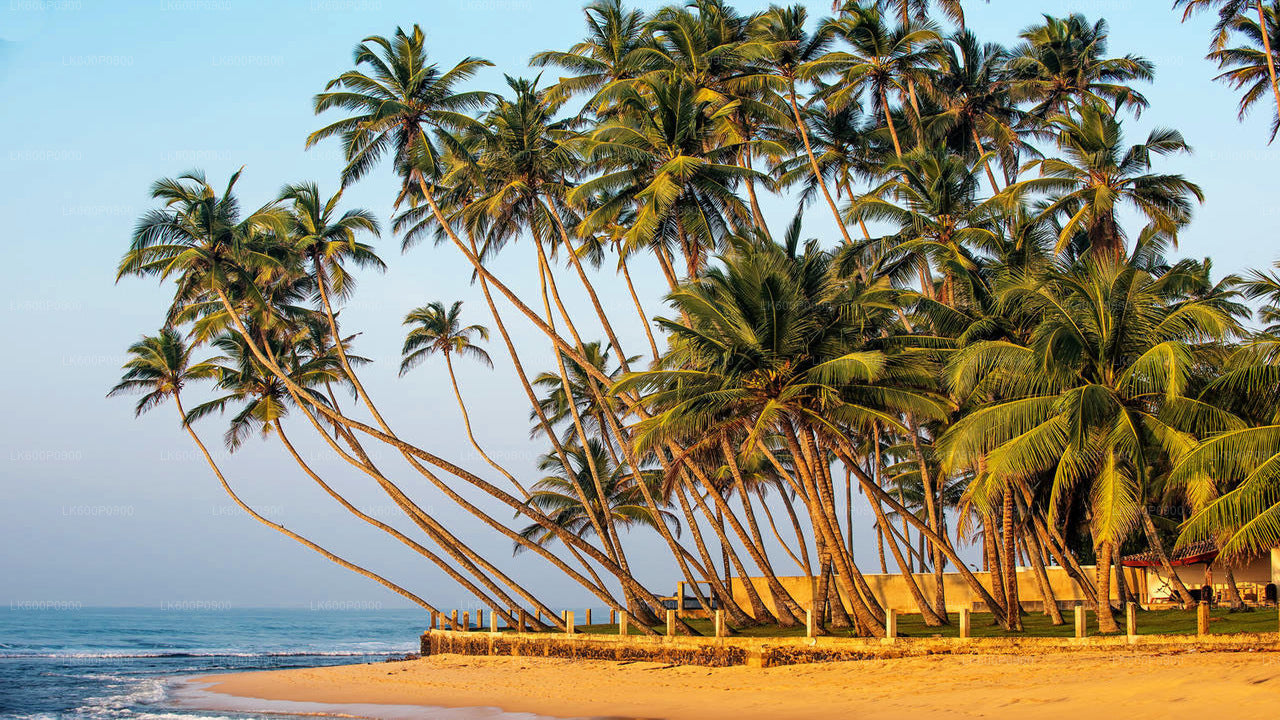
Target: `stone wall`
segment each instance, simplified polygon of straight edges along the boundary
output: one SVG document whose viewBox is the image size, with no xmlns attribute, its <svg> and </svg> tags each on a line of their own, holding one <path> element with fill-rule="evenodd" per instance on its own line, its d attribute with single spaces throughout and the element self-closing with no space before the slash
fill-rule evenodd
<svg viewBox="0 0 1280 720">
<path fill-rule="evenodd" d="M 1025 654 L 1049 652 L 1072 652 L 1105 648 L 1120 652 L 1216 650 L 1280 650 L 1280 633 L 1217 635 L 1147 635 L 1128 640 L 1124 635 L 1076 638 L 905 638 L 883 639 L 837 638 L 724 638 L 532 633 L 502 632 L 498 633 L 431 630 L 421 636 L 421 655 L 450 654 L 481 656 L 549 657 L 566 659 L 656 662 L 681 665 L 770 667 L 783 665 L 943 654 Z"/>
</svg>

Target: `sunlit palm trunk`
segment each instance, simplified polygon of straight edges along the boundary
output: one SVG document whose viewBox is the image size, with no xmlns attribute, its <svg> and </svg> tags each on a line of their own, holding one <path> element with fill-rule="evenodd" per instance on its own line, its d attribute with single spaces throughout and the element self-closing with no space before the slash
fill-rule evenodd
<svg viewBox="0 0 1280 720">
<path fill-rule="evenodd" d="M 801 115 L 798 104 L 794 78 L 789 78 L 789 89 L 788 96 L 793 115 L 793 119 L 802 140 L 812 170 L 846 244 L 851 244 L 852 240 L 820 169 L 811 145 L 806 126 Z"/>
<path fill-rule="evenodd" d="M 452 388 L 463 420 L 466 433 L 471 444 L 481 458 L 495 470 L 508 479 L 524 496 L 528 497 L 528 492 L 505 467 L 494 461 L 480 445 L 474 435 L 469 415 L 459 388 L 450 353 L 447 351 L 443 353 Z"/>
<path fill-rule="evenodd" d="M 751 601 L 753 617 L 765 623 L 777 622 L 785 626 L 793 626 L 799 624 L 798 616 L 803 612 L 768 569 L 768 563 L 764 561 L 760 553 L 714 486 L 695 463 L 687 463 L 687 473 L 682 472 L 692 498 L 709 522 L 743 582 L 744 587 Z M 774 596 L 784 601 L 776 607 L 776 615 L 768 610 L 749 579 L 751 575 L 738 555 L 725 529 L 716 522 L 716 509 L 724 516 L 764 578 Z M 690 474 L 696 479 L 707 495 L 712 498 L 715 508 L 708 507 L 703 496 L 688 478 Z"/>
<path fill-rule="evenodd" d="M 1022 632 L 1022 611 L 1019 597 L 1014 509 L 1013 488 L 1006 487 L 1003 493 L 1002 527 L 1001 534 L 1003 544 L 1002 548 L 1003 570 L 1005 585 L 1006 609 L 1006 630 Z"/>
<path fill-rule="evenodd" d="M 1161 540 L 1145 504 L 1144 503 L 1140 511 L 1143 529 L 1151 549 L 1156 555 L 1161 565 L 1162 570 L 1173 586 L 1178 597 L 1185 607 L 1189 609 L 1193 606 L 1194 602 L 1190 593 L 1181 579 L 1172 566 L 1169 558 L 1165 551 Z"/>
<path fill-rule="evenodd" d="M 214 290 L 237 330 L 245 340 L 254 357 L 282 381 L 298 404 L 308 404 L 327 419 L 375 438 L 397 449 L 415 469 L 449 497 L 473 515 L 501 532 L 510 530 L 457 494 L 450 486 L 421 464 L 425 462 L 465 481 L 556 535 L 567 544 L 572 544 L 590 555 L 620 581 L 656 604 L 656 598 L 596 548 L 558 526 L 543 514 L 536 511 L 496 486 L 454 464 L 406 442 L 393 435 L 339 414 L 325 405 L 311 400 L 280 368 L 275 362 L 265 356 L 255 343 L 223 289 L 219 287 Z M 563 570 L 575 577 L 580 577 L 552 554 L 542 554 Z M 619 609 L 615 601 L 606 593 L 600 592 L 599 597 L 612 607 Z M 517 541 L 534 550 L 545 552 L 541 547 L 522 538 Z M 640 631 L 652 635 L 652 629 L 643 627 Z M 553 623 L 561 623 L 558 619 L 552 618 Z M 600 591 L 587 585 L 595 593 Z"/>
<path fill-rule="evenodd" d="M 1030 558 L 1031 565 L 1039 585 L 1045 614 L 1049 616 L 1052 624 L 1056 626 L 1064 624 L 1064 620 L 1057 603 L 1057 599 L 1048 576 L 1044 561 L 1044 550 L 1034 529 L 1028 528 L 1023 538 L 1024 545 Z"/>
<path fill-rule="evenodd" d="M 653 359 L 656 363 L 660 356 L 650 322 L 644 310 L 635 288 L 626 259 L 622 258 L 619 266 L 624 278 L 637 313 L 645 330 L 646 335 L 651 351 Z"/>
<path fill-rule="evenodd" d="M 1280 83 L 1277 78 L 1277 72 L 1271 45 L 1269 27 L 1266 21 L 1264 0 L 1256 0 L 1255 4 L 1258 13 L 1260 34 L 1261 34 L 1266 58 L 1271 87 L 1276 101 L 1278 117 L 1280 115 Z"/>
<path fill-rule="evenodd" d="M 278 438 L 294 460 L 321 489 L 354 516 L 388 534 L 407 546 L 430 560 L 444 571 L 449 577 L 487 605 L 510 625 L 515 625 L 515 619 L 508 610 L 516 604 L 509 598 L 505 598 L 505 602 L 495 602 L 483 592 L 431 551 L 394 528 L 359 510 L 321 478 L 299 454 L 286 435 L 281 422 L 277 420 L 274 424 Z M 533 599 L 534 606 L 542 605 Z"/>
<path fill-rule="evenodd" d="M 1114 633 L 1119 631 L 1114 615 L 1110 597 L 1111 589 L 1111 578 L 1113 554 L 1113 544 L 1107 540 L 1100 542 L 1098 548 L 1097 573 L 1098 601 L 1096 607 L 1096 612 L 1100 632 L 1107 633 Z"/>
<path fill-rule="evenodd" d="M 300 535 L 262 516 L 245 503 L 233 490 L 204 444 L 194 430 L 186 421 L 186 414 L 179 397 L 175 392 L 174 399 L 182 425 L 199 449 L 220 483 L 225 493 L 232 499 L 234 503 L 254 519 L 309 548 L 335 563 L 380 584 L 430 612 L 439 612 L 439 610 L 415 594 L 368 570 L 342 558 Z"/>
</svg>

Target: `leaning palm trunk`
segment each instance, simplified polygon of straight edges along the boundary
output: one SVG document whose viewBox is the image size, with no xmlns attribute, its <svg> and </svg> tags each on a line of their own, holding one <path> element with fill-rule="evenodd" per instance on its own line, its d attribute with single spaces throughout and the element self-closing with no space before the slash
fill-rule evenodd
<svg viewBox="0 0 1280 720">
<path fill-rule="evenodd" d="M 837 206 L 831 194 L 813 151 L 805 123 L 799 109 L 794 78 L 789 78 L 788 98 L 795 122 L 807 155 L 814 176 L 834 217 L 846 244 L 852 244 L 852 240 Z"/>
<path fill-rule="evenodd" d="M 1024 544 L 1030 557 L 1030 562 L 1040 588 L 1044 613 L 1049 616 L 1052 624 L 1056 626 L 1064 624 L 1064 620 L 1046 570 L 1043 556 L 1044 552 L 1036 532 L 1032 530 L 1024 535 Z"/>
<path fill-rule="evenodd" d="M 1280 83 L 1277 78 L 1277 72 L 1268 29 L 1268 24 L 1266 20 L 1264 0 L 1255 0 L 1255 5 L 1258 13 L 1260 34 L 1262 38 L 1269 76 L 1271 88 L 1276 101 L 1278 117 L 1280 115 Z"/>
<path fill-rule="evenodd" d="M 505 604 L 496 602 L 487 597 L 483 592 L 431 551 L 394 528 L 359 510 L 321 478 L 300 455 L 285 434 L 282 423 L 277 419 L 274 426 L 278 437 L 292 458 L 321 489 L 354 516 L 386 533 L 443 569 L 449 577 L 487 605 L 507 623 L 514 625 L 515 619 L 508 610 L 513 604 L 508 597 Z"/>
<path fill-rule="evenodd" d="M 914 601 L 921 612 L 923 620 L 927 626 L 940 626 L 942 623 L 936 612 L 925 597 L 919 586 L 908 560 L 904 556 L 898 544 L 893 538 L 889 538 L 891 552 L 896 562 Z M 876 526 L 878 530 L 884 527 L 891 527 L 880 503 L 867 495 L 867 501 L 876 517 Z M 884 556 L 884 535 L 879 534 L 880 560 L 883 570 L 885 565 Z M 842 462 L 851 463 L 851 459 L 842 456 Z"/>
<path fill-rule="evenodd" d="M 834 508 L 825 506 L 812 472 L 812 460 L 802 446 L 791 423 L 785 420 L 781 423 L 784 437 L 804 487 L 804 497 L 814 529 L 815 542 L 819 540 L 828 548 L 834 548 L 832 556 L 835 561 L 841 588 L 851 604 L 855 620 L 860 634 L 878 637 L 884 637 L 883 618 L 877 618 L 854 579 L 852 560 L 843 550 L 843 544 L 830 524 L 835 517 Z"/>
<path fill-rule="evenodd" d="M 1190 609 L 1194 603 L 1191 594 L 1173 567 L 1149 513 L 1144 503 L 1140 511 L 1143 529 L 1152 551 L 1156 556 L 1163 572 L 1173 587 L 1184 608 Z"/>
<path fill-rule="evenodd" d="M 257 521 L 313 550 L 336 564 L 372 580 L 404 597 L 419 606 L 430 612 L 440 612 L 437 608 L 411 592 L 388 580 L 362 567 L 343 559 L 297 533 L 267 519 L 247 505 L 233 490 L 206 447 L 194 430 L 186 421 L 186 414 L 179 397 L 175 392 L 174 399 L 182 425 L 199 449 L 218 479 L 223 489 L 235 504 Z"/>
<path fill-rule="evenodd" d="M 567 543 L 571 543 L 589 555 L 622 583 L 656 605 L 658 600 L 633 577 L 623 571 L 598 549 L 562 528 L 542 513 L 481 478 L 448 461 L 402 440 L 395 436 L 340 414 L 306 395 L 275 362 L 267 358 L 257 346 L 251 333 L 247 330 L 223 289 L 219 287 L 215 290 L 224 308 L 255 358 L 276 376 L 290 391 L 296 402 L 312 406 L 327 419 L 375 438 L 396 448 L 416 470 L 453 499 L 495 529 L 505 528 L 493 518 L 464 500 L 445 483 L 423 466 L 423 461 L 467 482 L 548 530 Z M 597 595 L 614 609 L 621 609 L 614 599 L 605 592 Z M 525 546 L 532 548 L 540 547 L 535 543 L 524 541 Z M 642 625 L 640 631 L 652 634 L 652 629 Z M 546 555 L 560 566 L 564 564 L 550 555 Z"/>
</svg>

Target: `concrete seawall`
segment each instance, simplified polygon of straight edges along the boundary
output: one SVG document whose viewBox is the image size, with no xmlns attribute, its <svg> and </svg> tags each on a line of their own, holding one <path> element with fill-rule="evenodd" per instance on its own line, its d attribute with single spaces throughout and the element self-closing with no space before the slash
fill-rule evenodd
<svg viewBox="0 0 1280 720">
<path fill-rule="evenodd" d="M 1110 649 L 1119 652 L 1184 651 L 1257 651 L 1280 652 L 1280 633 L 1241 633 L 1229 635 L 1143 635 L 1130 640 L 1124 635 L 1077 638 L 921 638 L 867 639 L 855 638 L 769 638 L 661 636 L 635 636 L 431 630 L 421 636 L 422 655 L 453 654 L 480 656 L 515 656 L 594 660 L 661 662 L 681 665 L 770 667 L 784 665 L 944 654 L 1028 654 Z"/>
</svg>

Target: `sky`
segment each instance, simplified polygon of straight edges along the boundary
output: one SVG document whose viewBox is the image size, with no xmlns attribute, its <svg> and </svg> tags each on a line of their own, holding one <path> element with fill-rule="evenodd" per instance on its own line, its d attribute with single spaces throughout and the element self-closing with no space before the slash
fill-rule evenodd
<svg viewBox="0 0 1280 720">
<path fill-rule="evenodd" d="M 313 116 L 310 98 L 349 66 L 352 47 L 363 37 L 421 23 L 434 58 L 444 65 L 474 54 L 494 61 L 475 85 L 500 91 L 503 73 L 532 75 L 527 58 L 541 49 L 566 49 L 583 33 L 579 0 L 297 0 L 269 3 L 246 0 L 157 0 L 131 3 L 84 0 L 8 0 L 0 16 L 0 216 L 5 219 L 0 289 L 0 364 L 0 604 L 75 603 L 80 605 L 398 607 L 406 601 L 254 522 L 231 504 L 182 430 L 171 404 L 135 420 L 130 399 L 105 399 L 131 342 L 160 326 L 167 289 L 137 278 L 115 283 L 115 268 L 155 179 L 200 167 L 217 186 L 243 165 L 239 192 L 245 207 L 266 203 L 284 183 L 312 179 L 332 193 L 342 162 L 335 143 L 304 151 L 304 138 L 325 119 Z M 1182 238 L 1179 255 L 1212 258 L 1219 275 L 1276 261 L 1275 148 L 1266 146 L 1266 109 L 1238 124 L 1231 89 L 1211 81 L 1216 68 L 1203 59 L 1209 18 L 1182 24 L 1164 0 L 994 0 L 966 3 L 970 25 L 983 39 L 1009 43 L 1041 13 L 1103 15 L 1111 22 L 1112 54 L 1139 53 L 1157 64 L 1148 111 L 1125 126 L 1134 143 L 1155 126 L 1170 125 L 1183 132 L 1196 153 L 1159 164 L 1200 184 L 1208 197 Z M 345 329 L 360 331 L 358 351 L 375 360 L 362 377 L 398 432 L 429 449 L 476 467 L 441 363 L 431 361 L 401 380 L 396 377 L 404 313 L 433 300 L 464 300 L 468 321 L 492 324 L 462 257 L 422 246 L 404 254 L 389 231 L 377 244 L 390 267 L 383 276 L 367 276 L 343 317 Z M 475 605 L 431 565 L 350 517 L 317 490 L 275 443 L 255 440 L 233 456 L 217 453 L 232 484 L 262 513 L 446 607 Z M 497 342 L 494 370 L 462 362 L 458 372 L 478 436 L 493 456 L 527 479 L 540 448 L 528 440 L 528 407 Z M 397 477 L 459 535 L 495 558 L 553 605 L 586 604 L 585 593 L 527 554 L 511 559 L 509 542 L 467 520 L 402 466 Z M 293 435 L 322 474 L 376 516 L 391 521 L 395 510 L 294 425 Z M 640 575 L 659 595 L 671 592 L 677 579 L 665 547 L 640 533 L 627 541 Z M 386 168 L 347 190 L 344 206 L 369 208 L 387 223 L 397 184 Z M 493 268 L 520 290 L 533 288 L 531 256 L 517 244 Z M 641 261 L 634 269 L 649 316 L 664 313 L 658 269 Z M 552 360 L 531 327 L 510 323 L 529 367 L 547 368 Z M 630 300 L 616 282 L 601 278 L 610 315 L 630 313 Z M 874 556 L 869 512 L 859 512 L 855 537 L 859 557 Z M 819 207 L 807 215 L 806 234 L 831 239 L 835 228 Z M 789 198 L 764 201 L 771 224 L 781 228 L 794 211 Z M 216 417 L 197 426 L 207 443 L 217 449 L 224 422 Z M 639 322 L 632 322 L 623 343 L 643 348 Z M 740 11 L 762 10 L 766 2 L 741 0 Z M 814 17 L 830 9 L 825 0 L 808 3 Z M 585 298 L 569 293 L 567 303 L 580 308 Z"/>
</svg>

